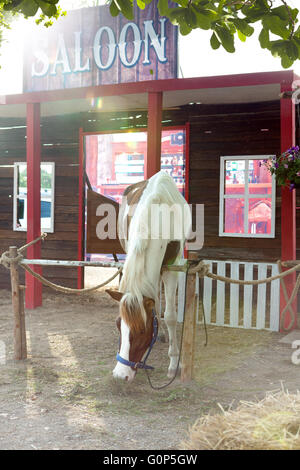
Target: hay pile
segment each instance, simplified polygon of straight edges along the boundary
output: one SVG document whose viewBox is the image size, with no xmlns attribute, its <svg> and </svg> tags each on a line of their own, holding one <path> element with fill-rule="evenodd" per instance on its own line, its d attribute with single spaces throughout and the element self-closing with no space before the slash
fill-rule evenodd
<svg viewBox="0 0 300 470">
<path fill-rule="evenodd" d="M 300 393 L 290 394 L 284 391 L 274 393 L 267 393 L 264 399 L 256 403 L 248 402 L 241 402 L 235 410 L 226 411 L 219 405 L 222 411 L 220 414 L 203 416 L 194 424 L 190 431 L 188 440 L 182 442 L 180 448 L 187 450 L 211 450 L 215 449 L 222 450 L 293 450 L 300 449 Z"/>
</svg>

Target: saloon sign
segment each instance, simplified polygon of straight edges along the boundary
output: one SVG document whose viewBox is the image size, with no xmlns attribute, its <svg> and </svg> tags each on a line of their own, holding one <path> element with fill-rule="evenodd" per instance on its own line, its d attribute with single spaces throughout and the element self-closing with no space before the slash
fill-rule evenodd
<svg viewBox="0 0 300 470">
<path fill-rule="evenodd" d="M 127 20 L 121 15 L 115 18 L 111 17 L 108 6 L 88 8 L 72 11 L 65 18 L 61 18 L 53 27 L 41 29 L 26 43 L 26 54 L 24 60 L 24 92 L 106 84 L 156 79 L 173 78 L 177 77 L 177 30 L 165 17 L 159 17 L 156 4 L 154 2 L 142 11 L 136 9 L 134 21 Z"/>
</svg>

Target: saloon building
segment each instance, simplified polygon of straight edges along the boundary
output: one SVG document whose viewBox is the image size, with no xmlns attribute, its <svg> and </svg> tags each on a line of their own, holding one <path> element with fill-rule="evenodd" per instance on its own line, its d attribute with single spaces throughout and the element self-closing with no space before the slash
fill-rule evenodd
<svg viewBox="0 0 300 470">
<path fill-rule="evenodd" d="M 118 18 L 114 27 L 102 12 L 103 6 L 73 12 L 68 19 L 68 28 L 58 26 L 48 34 L 56 35 L 56 41 L 48 41 L 46 35 L 28 47 L 24 71 L 24 93 L 0 97 L 0 253 L 12 245 L 20 246 L 38 237 L 41 230 L 49 233 L 46 241 L 28 248 L 27 258 L 82 260 L 98 254 L 122 252 L 115 246 L 96 239 L 97 216 L 93 209 L 99 198 L 106 196 L 118 202 L 126 185 L 151 176 L 161 169 L 173 176 L 178 187 L 190 204 L 204 204 L 204 245 L 200 250 L 189 254 L 209 261 L 216 272 L 246 277 L 274 273 L 276 260 L 296 260 L 296 191 L 278 187 L 261 163 L 266 158 L 284 151 L 299 141 L 299 109 L 291 98 L 294 83 L 297 78 L 292 71 L 287 71 L 181 79 L 177 78 L 176 30 L 164 19 L 157 18 L 157 11 L 138 13 L 137 23 Z M 85 284 L 83 268 L 43 268 L 43 276 L 65 286 L 81 287 Z M 40 284 L 28 275 L 26 282 L 26 306 L 31 309 L 41 305 L 42 297 Z M 272 329 L 271 310 L 279 301 L 271 287 L 251 294 L 259 306 L 261 297 L 268 307 L 268 328 Z M 9 288 L 9 276 L 0 266 L 0 288 Z M 226 314 L 226 293 L 224 289 L 223 302 L 223 324 Z M 294 284 L 290 279 L 288 289 Z M 218 321 L 217 304 L 215 316 Z M 211 293 L 210 308 L 213 302 Z"/>
</svg>

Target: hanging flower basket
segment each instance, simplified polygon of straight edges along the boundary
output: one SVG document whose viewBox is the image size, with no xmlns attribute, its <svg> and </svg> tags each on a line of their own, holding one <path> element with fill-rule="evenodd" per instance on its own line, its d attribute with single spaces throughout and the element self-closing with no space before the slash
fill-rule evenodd
<svg viewBox="0 0 300 470">
<path fill-rule="evenodd" d="M 265 159 L 261 165 L 264 165 L 271 174 L 275 175 L 276 181 L 279 186 L 285 187 L 289 187 L 290 191 L 296 188 L 300 188 L 300 150 L 298 145 L 289 149 L 285 152 L 278 156 L 270 157 L 269 159 Z"/>
</svg>

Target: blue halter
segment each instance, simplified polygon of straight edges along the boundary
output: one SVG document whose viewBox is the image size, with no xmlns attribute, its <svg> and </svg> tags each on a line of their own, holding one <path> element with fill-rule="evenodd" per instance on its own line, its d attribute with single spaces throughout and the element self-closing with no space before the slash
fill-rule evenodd
<svg viewBox="0 0 300 470">
<path fill-rule="evenodd" d="M 116 360 L 124 365 L 131 367 L 134 369 L 145 369 L 152 370 L 155 368 L 154 367 L 147 365 L 146 362 L 151 351 L 156 341 L 158 332 L 158 324 L 157 317 L 155 313 L 154 309 L 152 309 L 153 321 L 153 332 L 152 339 L 150 344 L 146 355 L 143 361 L 141 362 L 135 362 L 122 358 L 119 353 L 117 353 L 116 358 Z"/>
</svg>

